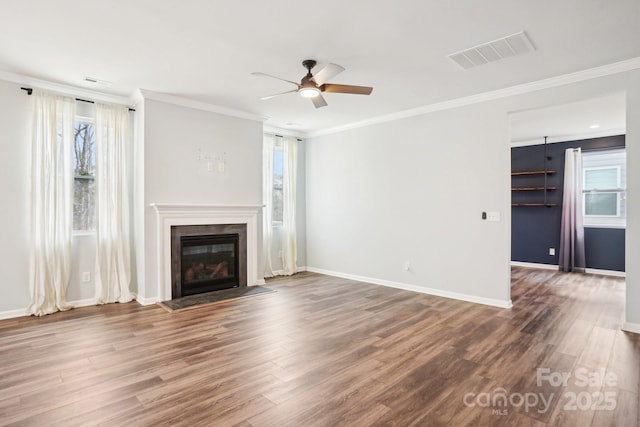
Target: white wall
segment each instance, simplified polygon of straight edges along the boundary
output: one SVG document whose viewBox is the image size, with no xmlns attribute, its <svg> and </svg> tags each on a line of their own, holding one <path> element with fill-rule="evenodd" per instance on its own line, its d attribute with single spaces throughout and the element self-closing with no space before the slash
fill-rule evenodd
<svg viewBox="0 0 640 427">
<path fill-rule="evenodd" d="M 509 255 L 509 219 L 506 214 L 510 202 L 507 196 L 509 165 L 505 117 L 499 112 L 475 106 L 371 126 L 311 140 L 307 147 L 307 201 L 308 265 L 321 269 L 489 299 L 507 305 L 509 300 L 507 259 Z M 481 221 L 481 211 L 502 211 L 502 222 Z M 403 269 L 407 260 L 412 266 L 408 272 Z"/>
<path fill-rule="evenodd" d="M 627 321 L 640 323 L 640 264 L 634 261 L 640 256 L 640 187 L 633 184 L 640 182 L 640 70 L 628 72 L 534 92 L 312 138 L 307 141 L 307 263 L 310 267 L 339 274 L 372 278 L 380 282 L 395 282 L 419 288 L 506 302 L 509 298 L 510 210 L 509 131 L 508 116 L 510 112 L 571 102 L 622 91 L 627 91 L 627 151 L 629 170 L 629 217 L 627 232 Z M 496 210 L 501 213 L 502 222 L 487 222 L 480 219 L 481 211 Z M 406 260 L 410 261 L 413 270 L 405 273 L 403 265 Z"/>
<path fill-rule="evenodd" d="M 155 213 L 149 205 L 155 203 L 246 204 L 262 204 L 262 123 L 166 103 L 157 100 L 145 99 L 144 104 L 144 147 L 137 150 L 143 152 L 138 161 L 143 161 L 144 171 L 144 204 L 138 212 L 144 214 L 144 283 L 139 276 L 139 291 L 143 298 L 152 299 L 158 297 L 156 252 L 155 240 L 156 228 Z M 206 156 L 220 156 L 226 153 L 227 166 L 225 173 L 207 172 L 206 162 L 198 161 L 198 152 Z M 260 253 L 258 271 L 262 273 L 262 258 Z M 261 247 L 261 224 L 259 230 L 259 247 Z M 140 217 L 135 221 L 140 224 Z"/>
<path fill-rule="evenodd" d="M 1 277 L 0 284 L 0 313 L 15 310 L 25 309 L 29 303 L 28 276 L 29 233 L 30 149 L 30 130 L 31 107 L 30 98 L 17 84 L 0 81 L 0 146 L 2 154 L 0 158 L 0 169 L 2 176 L 0 183 L 0 198 L 3 202 L 3 207 L 0 211 L 0 220 L 3 226 L 0 254 Z"/>
</svg>

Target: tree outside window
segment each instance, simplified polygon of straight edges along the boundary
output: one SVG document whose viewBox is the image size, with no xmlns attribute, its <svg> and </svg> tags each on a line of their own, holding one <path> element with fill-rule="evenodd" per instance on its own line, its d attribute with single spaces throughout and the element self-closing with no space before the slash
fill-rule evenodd
<svg viewBox="0 0 640 427">
<path fill-rule="evenodd" d="M 74 179 L 74 196 L 73 229 L 77 231 L 90 231 L 95 230 L 95 129 L 94 124 L 88 121 L 77 120 L 74 125 L 74 151 L 73 155 Z"/>
</svg>

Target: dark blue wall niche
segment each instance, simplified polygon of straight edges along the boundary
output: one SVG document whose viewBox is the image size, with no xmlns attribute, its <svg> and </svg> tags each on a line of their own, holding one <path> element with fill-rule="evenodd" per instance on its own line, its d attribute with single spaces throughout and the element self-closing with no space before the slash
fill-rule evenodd
<svg viewBox="0 0 640 427">
<path fill-rule="evenodd" d="M 512 236 L 511 257 L 512 261 L 558 265 L 558 250 L 560 242 L 560 236 L 563 190 L 565 150 L 569 148 L 580 148 L 584 151 L 595 149 L 621 147 L 625 147 L 625 135 L 547 144 L 547 155 L 552 157 L 547 162 L 547 170 L 555 170 L 556 174 L 547 175 L 547 185 L 558 189 L 547 192 L 547 203 L 558 205 L 553 207 L 512 207 Z M 608 228 L 585 228 L 585 247 L 587 268 L 618 271 L 625 271 L 625 230 Z M 539 170 L 544 170 L 544 144 L 525 147 L 516 147 L 511 149 L 511 172 Z M 544 191 L 512 191 L 512 203 L 542 203 L 544 199 Z M 531 187 L 544 185 L 544 175 L 512 176 L 512 187 Z M 549 248 L 556 248 L 556 255 L 549 256 Z"/>
</svg>

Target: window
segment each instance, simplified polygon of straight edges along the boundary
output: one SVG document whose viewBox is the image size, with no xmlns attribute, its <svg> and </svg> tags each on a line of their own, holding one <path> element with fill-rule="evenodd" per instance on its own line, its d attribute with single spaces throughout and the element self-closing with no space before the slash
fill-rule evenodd
<svg viewBox="0 0 640 427">
<path fill-rule="evenodd" d="M 73 162 L 74 174 L 73 229 L 76 231 L 90 231 L 95 230 L 95 132 L 94 124 L 89 119 L 77 118 L 74 124 L 74 145 Z"/>
<path fill-rule="evenodd" d="M 626 224 L 626 153 L 624 149 L 609 150 L 583 153 L 583 195 L 584 225 L 594 227 L 607 227 L 624 228 Z"/>
<path fill-rule="evenodd" d="M 283 220 L 283 149 L 281 141 L 277 141 L 274 148 L 273 159 L 273 188 L 272 221 L 274 225 L 282 224 Z"/>
</svg>

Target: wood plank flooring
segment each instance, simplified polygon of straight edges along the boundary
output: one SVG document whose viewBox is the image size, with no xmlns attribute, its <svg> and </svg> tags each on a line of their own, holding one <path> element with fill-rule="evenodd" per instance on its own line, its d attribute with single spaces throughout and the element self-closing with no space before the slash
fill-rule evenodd
<svg viewBox="0 0 640 427">
<path fill-rule="evenodd" d="M 0 321 L 0 425 L 211 426 L 363 426 L 502 425 L 635 426 L 639 425 L 640 336 L 619 331 L 623 319 L 624 279 L 518 268 L 512 269 L 512 309 L 505 310 L 309 273 L 267 281 L 276 292 L 171 314 L 157 306 L 142 307 L 135 303 L 81 308 L 40 318 L 23 318 Z M 549 380 L 537 381 L 537 368 L 547 368 L 549 376 L 570 374 L 566 384 L 558 385 Z M 595 379 L 604 372 L 616 375 L 616 381 L 603 384 Z M 589 376 L 592 384 L 581 384 L 580 376 Z"/>
</svg>

